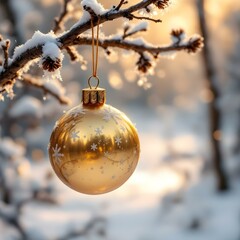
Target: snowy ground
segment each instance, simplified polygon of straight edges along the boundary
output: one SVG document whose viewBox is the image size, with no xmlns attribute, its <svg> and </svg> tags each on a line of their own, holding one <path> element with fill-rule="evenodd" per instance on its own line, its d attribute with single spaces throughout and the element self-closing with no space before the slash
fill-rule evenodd
<svg viewBox="0 0 240 240">
<path fill-rule="evenodd" d="M 221 195 L 215 191 L 213 175 L 209 173 L 200 178 L 200 172 L 203 166 L 201 148 L 204 144 L 204 134 L 196 136 L 190 127 L 196 121 L 186 122 L 180 120 L 180 116 L 172 121 L 181 121 L 174 133 L 167 137 L 164 120 L 147 113 L 143 121 L 141 111 L 135 111 L 135 115 L 129 115 L 132 119 L 137 121 L 137 125 L 140 135 L 142 150 L 140 162 L 135 172 L 128 182 L 116 191 L 104 195 L 94 196 L 83 195 L 70 190 L 55 177 L 53 184 L 57 186 L 56 194 L 59 205 L 50 205 L 33 202 L 28 204 L 24 207 L 21 221 L 31 240 L 61 239 L 70 232 L 87 229 L 89 223 L 94 225 L 83 236 L 66 238 L 74 240 L 96 239 L 123 240 L 239 240 L 240 236 L 240 184 L 235 181 L 230 192 Z M 43 177 L 44 170 L 50 168 L 49 161 L 32 164 L 31 169 L 36 182 L 40 182 Z M 14 239 L 11 231 L 6 231 L 0 239 L 7 240 Z M 4 228 L 4 224 L 0 222 L 0 229 Z M 169 117 L 166 122 L 170 124 Z"/>
</svg>

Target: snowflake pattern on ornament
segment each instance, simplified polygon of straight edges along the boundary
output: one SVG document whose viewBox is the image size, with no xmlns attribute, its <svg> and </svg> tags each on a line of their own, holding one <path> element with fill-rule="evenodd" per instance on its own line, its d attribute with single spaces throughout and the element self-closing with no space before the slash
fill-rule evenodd
<svg viewBox="0 0 240 240">
<path fill-rule="evenodd" d="M 58 144 L 56 144 L 55 147 L 52 147 L 53 152 L 52 156 L 57 162 L 59 165 L 61 162 L 61 158 L 64 157 L 64 156 L 65 155 L 60 152 L 61 151 L 61 147 L 58 147 Z"/>
<path fill-rule="evenodd" d="M 121 137 L 117 137 L 115 138 L 115 142 L 119 147 L 120 145 L 122 142 L 122 141 Z"/>
<path fill-rule="evenodd" d="M 105 153 L 104 151 L 104 155 L 106 158 L 110 157 L 110 155 L 108 151 L 106 151 Z"/>
<path fill-rule="evenodd" d="M 98 128 L 95 129 L 95 132 L 97 136 L 99 136 L 103 134 L 103 130 L 102 129 L 98 127 Z"/>
<path fill-rule="evenodd" d="M 93 143 L 91 146 L 91 150 L 93 151 L 96 151 L 97 149 L 97 144 Z"/>
<path fill-rule="evenodd" d="M 125 161 L 125 159 L 121 159 L 119 162 L 120 165 L 123 165 Z"/>
<path fill-rule="evenodd" d="M 116 124 L 118 124 L 118 121 L 121 120 L 121 117 L 119 117 L 119 114 L 111 110 L 110 106 L 109 108 L 105 109 L 104 108 L 104 113 L 103 120 L 107 122 L 109 122 L 111 119 L 115 121 Z"/>
<path fill-rule="evenodd" d="M 125 132 L 126 131 L 126 127 L 122 126 L 120 128 L 122 132 Z"/>
<path fill-rule="evenodd" d="M 82 109 L 76 108 L 78 109 L 73 110 L 71 114 L 72 117 L 75 118 L 82 115 L 83 118 L 83 115 L 85 115 L 87 110 L 86 109 Z"/>
<path fill-rule="evenodd" d="M 79 133 L 80 131 L 73 130 L 71 133 L 71 137 L 70 135 L 71 140 L 75 141 L 74 142 L 78 140 L 79 138 L 80 140 Z"/>
<path fill-rule="evenodd" d="M 68 122 L 64 125 L 64 129 L 66 130 L 70 127 L 72 126 L 73 127 L 77 124 L 73 121 L 70 121 Z"/>
</svg>

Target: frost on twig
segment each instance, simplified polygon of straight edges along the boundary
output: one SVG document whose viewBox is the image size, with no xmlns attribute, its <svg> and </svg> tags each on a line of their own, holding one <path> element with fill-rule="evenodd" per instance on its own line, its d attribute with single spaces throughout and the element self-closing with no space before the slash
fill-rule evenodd
<svg viewBox="0 0 240 240">
<path fill-rule="evenodd" d="M 65 88 L 63 88 L 59 82 L 55 81 L 44 81 L 41 79 L 39 79 L 30 75 L 24 74 L 23 77 L 23 81 L 25 82 L 29 85 L 40 89 L 43 91 L 44 95 L 48 94 L 55 98 L 62 104 L 68 104 L 70 103 L 70 99 L 69 98 L 65 96 Z"/>
<path fill-rule="evenodd" d="M 87 68 L 87 62 L 82 55 L 78 52 L 74 46 L 70 46 L 72 47 L 66 47 L 65 49 L 70 57 L 70 60 L 73 62 L 79 62 L 81 64 L 81 68 L 82 70 L 86 70 Z"/>
<path fill-rule="evenodd" d="M 14 83 L 15 85 L 15 80 L 11 82 L 10 81 L 6 83 L 3 87 L 4 88 L 0 88 L 0 101 L 4 101 L 4 97 L 3 93 L 5 93 L 6 91 L 7 95 L 6 96 L 12 100 L 13 99 L 15 95 L 13 89 Z"/>
<path fill-rule="evenodd" d="M 132 25 L 128 24 L 125 24 L 124 29 L 123 35 L 122 38 L 124 39 L 133 35 L 140 32 L 146 32 L 148 28 L 148 22 L 144 21 L 143 21 L 138 24 L 130 26 Z"/>
<path fill-rule="evenodd" d="M 6 70 L 8 66 L 9 56 L 9 51 L 8 53 L 10 45 L 10 40 L 5 40 L 5 42 L 0 34 L 0 46 L 2 49 L 4 57 L 4 60 L 2 64 L 3 65 L 3 69 L 1 70 Z"/>
</svg>

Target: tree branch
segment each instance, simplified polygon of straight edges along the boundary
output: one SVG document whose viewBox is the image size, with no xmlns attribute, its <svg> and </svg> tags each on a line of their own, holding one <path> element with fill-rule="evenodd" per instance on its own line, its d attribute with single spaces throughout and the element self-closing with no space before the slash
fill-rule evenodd
<svg viewBox="0 0 240 240">
<path fill-rule="evenodd" d="M 2 48 L 4 55 L 4 59 L 3 66 L 5 70 L 8 68 L 8 64 L 9 52 L 10 42 L 11 41 L 7 40 L 6 39 L 5 44 L 2 44 Z"/>
<path fill-rule="evenodd" d="M 117 11 L 119 11 L 122 6 L 122 5 L 127 3 L 127 1 L 123 0 L 121 0 L 117 7 L 114 9 Z"/>
<path fill-rule="evenodd" d="M 24 73 L 23 78 L 24 83 L 28 84 L 28 85 L 42 89 L 42 92 L 43 90 L 45 94 L 48 94 L 52 96 L 58 100 L 60 104 L 68 104 L 70 103 L 70 99 L 66 97 L 59 94 L 58 94 L 51 89 L 46 86 L 43 82 L 32 76 Z"/>
<path fill-rule="evenodd" d="M 7 81 L 11 81 L 17 77 L 18 77 L 18 71 L 24 67 L 28 62 L 41 56 L 42 52 L 42 45 L 37 45 L 27 50 L 15 59 L 14 58 L 12 62 L 8 68 L 7 71 L 1 72 L 0 77 L 0 86 L 3 86 Z M 128 13 L 132 13 L 146 7 L 156 1 L 154 0 L 148 0 L 146 1 L 144 0 L 126 9 L 122 10 L 116 12 L 111 10 L 108 12 L 100 16 L 99 17 L 100 24 L 104 23 L 104 22 L 112 20 L 123 17 Z M 62 49 L 68 47 L 66 46 L 71 46 L 74 40 L 77 36 L 91 28 L 91 23 L 90 18 L 89 20 L 74 27 L 64 34 L 56 39 L 61 45 Z M 94 27 L 97 23 L 94 20 Z"/>
<path fill-rule="evenodd" d="M 57 18 L 55 18 L 55 25 L 53 31 L 55 33 L 61 30 L 62 30 L 63 26 L 62 26 L 66 17 L 67 17 L 68 11 L 68 4 L 69 4 L 71 0 L 64 0 L 64 2 L 62 12 L 61 12 L 59 17 Z"/>
<path fill-rule="evenodd" d="M 131 36 L 140 32 L 145 32 L 148 30 L 145 28 L 142 29 L 130 32 L 129 33 L 125 31 L 122 37 L 122 39 L 125 39 Z"/>
<path fill-rule="evenodd" d="M 99 42 L 99 46 L 105 49 L 109 47 L 113 47 L 127 50 L 131 50 L 136 52 L 139 53 L 146 52 L 150 53 L 155 56 L 156 55 L 160 53 L 174 51 L 180 51 L 184 50 L 188 52 L 190 51 L 192 52 L 196 52 L 200 47 L 201 49 L 201 44 L 198 49 L 194 49 L 194 51 L 191 50 L 193 46 L 193 44 L 191 38 L 189 40 L 183 43 L 176 44 L 172 44 L 165 46 L 163 46 L 155 47 L 148 43 L 143 44 L 145 43 L 140 44 L 133 41 L 127 40 L 117 39 L 100 39 Z M 91 45 L 92 43 L 92 39 L 87 37 L 82 37 L 78 36 L 73 42 L 74 45 Z M 198 40 L 197 38 L 196 41 L 200 41 L 202 43 L 203 40 L 200 36 Z"/>
<path fill-rule="evenodd" d="M 28 49 L 14 59 L 12 61 L 9 65 L 7 70 L 0 73 L 0 87 L 4 86 L 8 82 L 13 80 L 18 77 L 18 73 L 26 64 L 42 55 L 42 49 L 43 45 L 39 44 Z M 59 37 L 56 37 L 56 41 L 59 42 L 60 49 L 64 49 L 73 45 L 79 44 L 82 40 L 78 36 L 91 28 L 91 23 L 90 19 L 82 23 L 77 24 L 68 31 Z M 142 0 L 136 4 L 125 9 L 117 11 L 116 12 L 114 8 L 102 15 L 98 16 L 100 25 L 105 22 L 124 17 L 137 11 L 143 9 L 156 2 L 156 0 Z M 146 47 L 128 43 L 126 42 L 123 43 L 121 42 L 106 40 L 101 44 L 105 47 L 110 46 L 114 46 L 126 49 L 130 49 L 134 50 L 138 52 L 144 51 L 153 52 L 164 52 L 168 51 L 177 50 L 188 49 L 188 45 L 175 46 L 171 46 L 162 48 Z M 97 19 L 94 19 L 93 25 L 96 26 L 97 24 Z"/>
<path fill-rule="evenodd" d="M 159 19 L 154 19 L 149 17 L 139 16 L 135 16 L 134 14 L 130 14 L 126 16 L 129 20 L 135 19 L 142 20 L 153 21 L 151 22 L 159 23 L 163 21 Z"/>
</svg>

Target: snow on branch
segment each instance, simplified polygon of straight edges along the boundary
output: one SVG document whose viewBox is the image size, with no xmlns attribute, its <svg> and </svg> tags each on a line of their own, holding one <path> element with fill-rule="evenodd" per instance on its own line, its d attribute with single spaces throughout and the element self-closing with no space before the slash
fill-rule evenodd
<svg viewBox="0 0 240 240">
<path fill-rule="evenodd" d="M 44 34 L 38 31 L 33 35 L 33 37 L 24 44 L 16 48 L 12 57 L 12 58 L 5 57 L 4 66 L 0 66 L 0 98 L 2 92 L 6 91 L 6 88 L 13 85 L 16 79 L 20 77 L 23 73 L 28 71 L 29 66 L 40 59 L 40 66 L 48 72 L 58 73 L 62 63 L 62 59 L 63 57 L 61 51 L 65 49 L 71 57 L 71 59 L 80 59 L 74 51 L 73 45 L 90 45 L 90 39 L 83 36 L 83 33 L 91 28 L 91 16 L 95 27 L 99 19 L 100 24 L 120 18 L 127 18 L 130 20 L 134 18 L 141 20 L 145 19 L 151 21 L 150 17 L 137 15 L 140 10 L 144 10 L 151 15 L 152 8 L 165 9 L 168 5 L 170 1 L 168 0 L 142 0 L 135 4 L 128 7 L 124 8 L 126 1 L 120 1 L 118 6 L 107 10 L 95 0 L 83 0 L 82 2 L 83 14 L 81 18 L 73 27 L 57 36 L 56 33 L 60 28 L 67 16 L 68 5 L 71 0 L 64 0 L 63 10 L 59 18 L 55 22 L 55 26 L 54 31 Z M 106 49 L 109 47 L 115 47 L 134 51 L 140 54 L 144 52 L 148 52 L 155 55 L 155 56 L 162 52 L 185 50 L 190 53 L 195 52 L 203 46 L 203 40 L 199 36 L 190 38 L 190 40 L 183 42 L 180 38 L 180 41 L 176 41 L 169 45 L 161 47 L 152 45 L 138 39 L 125 39 L 138 32 L 147 30 L 146 23 L 141 23 L 135 28 L 130 28 L 128 34 L 126 31 L 127 36 L 123 36 L 122 39 L 101 39 L 100 46 Z M 48 52 L 50 45 L 52 50 Z M 155 18 L 156 23 L 160 21 Z"/>
<path fill-rule="evenodd" d="M 133 26 L 131 26 L 128 24 L 124 26 L 124 33 L 122 37 L 124 39 L 137 33 L 142 32 L 146 32 L 148 28 L 148 22 L 144 21 L 143 21 L 138 24 Z"/>
<path fill-rule="evenodd" d="M 142 38 L 134 39 L 127 39 L 127 40 L 119 38 L 101 39 L 99 41 L 99 46 L 105 49 L 109 47 L 113 47 L 122 49 L 136 51 L 134 52 L 141 53 L 146 52 L 151 53 L 154 57 L 161 53 L 177 51 L 186 51 L 189 53 L 195 53 L 200 50 L 203 46 L 203 41 L 202 37 L 198 35 L 194 35 L 194 36 L 190 38 L 187 40 L 179 42 L 173 42 L 172 44 L 161 46 L 155 46 L 147 42 L 143 39 Z M 91 45 L 91 38 L 87 37 L 83 37 L 79 36 L 73 42 L 74 45 Z"/>
<path fill-rule="evenodd" d="M 23 77 L 23 81 L 27 84 L 34 87 L 41 88 L 44 93 L 44 95 L 48 94 L 52 96 L 58 100 L 60 104 L 68 104 L 70 103 L 70 99 L 64 95 L 65 93 L 64 88 L 58 82 L 54 81 L 43 81 L 42 79 L 38 79 L 37 77 L 34 78 L 33 76 L 26 74 L 24 74 Z"/>
</svg>

